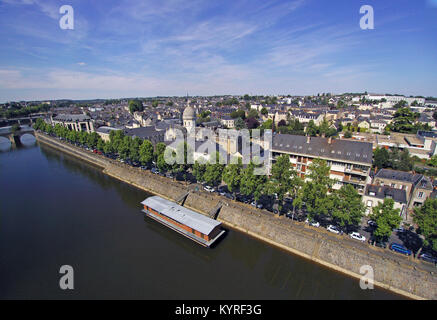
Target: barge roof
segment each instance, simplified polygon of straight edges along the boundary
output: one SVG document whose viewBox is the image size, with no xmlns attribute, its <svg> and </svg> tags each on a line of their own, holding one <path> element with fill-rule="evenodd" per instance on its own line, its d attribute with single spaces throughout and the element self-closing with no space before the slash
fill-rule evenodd
<svg viewBox="0 0 437 320">
<path fill-rule="evenodd" d="M 217 221 L 198 213 L 177 204 L 171 201 L 165 199 L 158 196 L 153 196 L 144 200 L 141 204 L 145 205 L 174 220 L 204 234 L 209 235 L 213 229 L 222 224 Z"/>
</svg>

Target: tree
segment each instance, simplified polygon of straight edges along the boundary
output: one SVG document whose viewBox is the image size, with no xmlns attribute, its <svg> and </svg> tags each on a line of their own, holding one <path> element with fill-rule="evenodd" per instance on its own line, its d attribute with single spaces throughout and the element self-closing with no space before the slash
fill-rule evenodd
<svg viewBox="0 0 437 320">
<path fill-rule="evenodd" d="M 165 160 L 164 153 L 162 153 L 158 155 L 157 160 L 157 166 L 160 171 L 166 172 L 169 168 L 169 167 Z"/>
<path fill-rule="evenodd" d="M 345 138 L 347 139 L 352 138 L 352 134 L 351 131 L 347 130 L 344 135 L 344 139 Z"/>
<path fill-rule="evenodd" d="M 98 142 L 101 138 L 100 137 L 96 132 L 92 132 L 92 133 L 87 135 L 87 145 L 91 148 L 96 148 Z"/>
<path fill-rule="evenodd" d="M 394 209 L 394 199 L 385 198 L 384 202 L 380 203 L 372 210 L 372 214 L 370 216 L 371 219 L 376 222 L 377 226 L 373 234 L 374 237 L 380 240 L 385 240 L 392 235 L 393 229 L 397 228 L 402 220 L 402 218 L 400 215 L 400 209 Z"/>
<path fill-rule="evenodd" d="M 287 122 L 285 120 L 281 120 L 280 122 L 279 120 L 278 127 L 282 127 L 287 126 Z"/>
<path fill-rule="evenodd" d="M 419 208 L 414 209 L 413 220 L 418 226 L 417 233 L 423 236 L 423 245 L 418 251 L 416 256 L 419 256 L 423 246 L 427 247 L 430 246 L 432 250 L 437 251 L 437 199 L 428 198 L 423 205 Z"/>
<path fill-rule="evenodd" d="M 138 111 L 143 111 L 144 109 L 142 102 L 137 99 L 133 100 L 130 100 L 129 103 L 129 110 L 131 114 Z"/>
<path fill-rule="evenodd" d="M 272 129 L 273 127 L 273 120 L 271 119 L 269 119 L 267 120 L 261 124 L 260 129 Z"/>
<path fill-rule="evenodd" d="M 311 136 L 317 136 L 318 132 L 318 129 L 313 120 L 310 120 L 306 129 L 306 133 Z"/>
<path fill-rule="evenodd" d="M 198 182 L 203 182 L 204 180 L 204 176 L 206 169 L 206 164 L 201 164 L 197 160 L 193 166 L 193 168 L 192 172 L 194 176 Z"/>
<path fill-rule="evenodd" d="M 244 120 L 246 117 L 245 111 L 240 109 L 235 111 L 234 111 L 230 114 L 231 118 L 235 119 L 240 118 Z"/>
<path fill-rule="evenodd" d="M 160 142 L 156 144 L 155 149 L 154 157 L 157 162 L 158 157 L 162 154 L 164 154 L 166 148 L 166 144 L 162 142 Z"/>
<path fill-rule="evenodd" d="M 219 154 L 217 151 L 216 156 L 216 160 L 214 164 L 208 163 L 206 165 L 205 174 L 204 172 L 203 178 L 205 182 L 209 185 L 215 186 L 221 183 L 223 173 L 224 165 L 220 163 L 219 158 Z"/>
<path fill-rule="evenodd" d="M 261 110 L 261 114 L 265 116 L 269 115 L 268 114 L 268 112 L 267 108 L 263 107 Z"/>
<path fill-rule="evenodd" d="M 374 152 L 373 154 L 374 158 L 374 166 L 381 169 L 382 168 L 387 168 L 390 164 L 390 155 L 386 148 L 377 148 Z"/>
<path fill-rule="evenodd" d="M 251 118 L 247 118 L 244 122 L 245 122 L 247 128 L 250 129 L 255 129 L 259 127 L 259 124 L 258 120 L 252 117 Z"/>
<path fill-rule="evenodd" d="M 407 133 L 416 133 L 418 128 L 414 125 L 416 121 L 419 116 L 419 114 L 413 112 L 407 107 L 405 108 L 401 108 L 397 110 L 393 117 L 393 122 L 391 125 L 392 130 L 396 132 Z"/>
<path fill-rule="evenodd" d="M 277 158 L 275 163 L 272 165 L 270 181 L 266 184 L 266 188 L 269 194 L 276 194 L 278 198 L 278 205 L 279 211 L 282 210 L 285 195 L 291 191 L 293 185 L 294 179 L 297 175 L 297 172 L 291 167 L 290 159 L 288 155 L 282 155 Z"/>
<path fill-rule="evenodd" d="M 241 158 L 238 158 L 238 163 L 236 164 L 229 164 L 224 168 L 223 173 L 222 179 L 226 184 L 230 192 L 235 192 L 240 186 L 242 170 L 243 167 Z"/>
<path fill-rule="evenodd" d="M 151 163 L 153 161 L 154 157 L 154 149 L 152 143 L 148 140 L 147 139 L 143 141 L 139 149 L 139 160 L 143 165 L 147 165 Z"/>
<path fill-rule="evenodd" d="M 133 139 L 131 139 L 129 149 L 129 157 L 132 161 L 136 162 L 139 161 L 140 156 L 139 151 L 140 148 L 143 142 L 142 138 L 136 137 Z"/>
<path fill-rule="evenodd" d="M 118 154 L 119 154 L 121 158 L 125 160 L 129 158 L 130 154 L 130 149 L 132 140 L 130 136 L 124 136 L 123 140 L 121 142 L 118 147 Z"/>
<path fill-rule="evenodd" d="M 241 119 L 243 118 L 237 118 L 235 121 L 235 127 L 237 130 L 246 129 L 247 129 L 246 123 Z"/>
<path fill-rule="evenodd" d="M 254 173 L 255 165 L 252 161 L 243 171 L 240 186 L 240 192 L 245 195 L 249 196 L 250 195 L 254 196 L 255 201 L 258 201 L 262 193 L 263 193 L 266 182 L 266 175 L 255 175 Z"/>
<path fill-rule="evenodd" d="M 330 191 L 333 185 L 334 181 L 329 177 L 330 169 L 325 160 L 318 159 L 314 159 L 308 168 L 309 172 L 308 176 L 309 180 L 305 182 L 303 186 L 299 191 L 297 196 L 293 203 L 294 207 L 302 208 L 304 204 L 311 218 L 322 215 L 327 215 L 328 211 L 331 206 L 328 202 L 327 195 L 328 191 Z"/>
<path fill-rule="evenodd" d="M 259 116 L 259 115 L 256 109 L 251 109 L 248 113 L 248 114 L 247 118 L 253 118 L 257 119 Z"/>
<path fill-rule="evenodd" d="M 341 227 L 348 229 L 358 227 L 363 216 L 365 212 L 365 207 L 361 200 L 361 197 L 353 186 L 349 184 L 342 186 L 340 190 L 335 190 L 331 196 L 332 209 L 330 214 L 334 222 Z"/>
</svg>

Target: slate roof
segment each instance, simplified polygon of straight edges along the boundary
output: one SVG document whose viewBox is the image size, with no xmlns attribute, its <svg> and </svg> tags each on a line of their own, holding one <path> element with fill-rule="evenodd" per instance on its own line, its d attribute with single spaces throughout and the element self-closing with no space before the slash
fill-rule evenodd
<svg viewBox="0 0 437 320">
<path fill-rule="evenodd" d="M 53 120 L 58 121 L 63 121 L 78 122 L 87 121 L 91 119 L 89 116 L 82 114 L 59 114 L 53 118 Z"/>
<path fill-rule="evenodd" d="M 412 183 L 415 186 L 422 188 L 432 190 L 432 183 L 428 178 L 421 174 L 415 174 L 407 172 L 400 171 L 388 169 L 380 169 L 374 178 L 388 179 L 406 182 Z"/>
<path fill-rule="evenodd" d="M 306 139 L 309 137 L 295 135 L 281 134 L 273 135 L 273 143 L 272 147 L 273 151 L 281 151 L 296 154 L 308 155 L 317 158 L 323 158 L 336 159 L 344 161 L 349 161 L 361 163 L 368 165 L 372 164 L 373 151 L 372 150 L 372 143 L 346 140 L 332 139 L 332 143 L 329 143 L 329 139 L 320 137 L 311 137 L 309 144 Z"/>
<path fill-rule="evenodd" d="M 405 204 L 407 203 L 407 198 L 406 191 L 401 189 L 398 189 L 387 186 L 367 185 L 367 187 L 365 193 L 366 196 L 374 197 L 379 199 L 392 198 L 395 202 L 399 202 Z M 371 195 L 372 191 L 375 195 Z"/>
</svg>

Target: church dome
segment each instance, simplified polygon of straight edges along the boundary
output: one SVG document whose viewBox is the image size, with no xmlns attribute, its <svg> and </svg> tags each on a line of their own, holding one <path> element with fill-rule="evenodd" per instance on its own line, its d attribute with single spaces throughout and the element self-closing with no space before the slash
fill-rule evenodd
<svg viewBox="0 0 437 320">
<path fill-rule="evenodd" d="M 183 113 L 183 120 L 195 120 L 196 118 L 196 112 L 194 108 L 190 106 L 187 106 Z"/>
</svg>

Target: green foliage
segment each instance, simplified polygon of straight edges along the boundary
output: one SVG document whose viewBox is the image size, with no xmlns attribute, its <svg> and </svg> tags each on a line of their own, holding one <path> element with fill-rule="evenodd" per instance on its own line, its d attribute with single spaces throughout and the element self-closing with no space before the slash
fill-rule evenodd
<svg viewBox="0 0 437 320">
<path fill-rule="evenodd" d="M 303 135 L 305 135 L 305 129 L 304 125 L 300 123 L 298 119 L 293 119 L 295 120 L 290 120 L 287 126 L 284 126 L 278 127 L 277 131 L 281 133 L 282 134 Z"/>
<path fill-rule="evenodd" d="M 305 205 L 306 208 L 310 217 L 313 218 L 320 215 L 328 215 L 329 210 L 332 206 L 327 200 L 327 193 L 332 188 L 334 181 L 329 177 L 330 169 L 325 160 L 318 159 L 314 159 L 308 168 L 310 173 L 308 175 L 309 180 L 305 182 L 302 188 L 300 189 L 294 202 L 294 206 L 301 208 Z"/>
<path fill-rule="evenodd" d="M 258 112 L 256 111 L 258 110 L 252 109 L 248 112 L 248 116 L 246 117 L 251 118 L 255 118 L 256 120 L 259 116 Z"/>
<path fill-rule="evenodd" d="M 156 161 L 161 154 L 164 154 L 166 148 L 166 144 L 164 143 L 160 142 L 158 143 L 157 143 L 155 147 L 155 150 L 154 157 Z"/>
<path fill-rule="evenodd" d="M 428 198 L 423 205 L 424 206 L 414 209 L 413 220 L 418 226 L 418 233 L 424 237 L 423 242 L 424 246 L 431 246 L 432 249 L 437 252 L 437 199 Z"/>
<path fill-rule="evenodd" d="M 396 148 L 389 151 L 384 148 L 377 148 L 374 152 L 373 157 L 374 155 L 374 163 L 373 161 L 374 166 L 380 169 L 383 168 L 390 168 L 396 170 L 407 171 L 407 172 L 412 170 L 414 166 L 414 160 L 409 154 L 409 150 L 405 149 L 401 151 Z"/>
<path fill-rule="evenodd" d="M 231 118 L 235 119 L 240 118 L 244 120 L 246 118 L 246 114 L 244 110 L 239 109 L 234 111 L 230 114 Z"/>
<path fill-rule="evenodd" d="M 241 158 L 238 158 L 238 163 L 236 164 L 229 164 L 224 168 L 223 172 L 222 179 L 226 184 L 228 186 L 228 190 L 231 192 L 235 192 L 240 186 L 242 170 L 243 168 Z"/>
<path fill-rule="evenodd" d="M 196 161 L 193 166 L 193 170 L 192 171 L 193 175 L 196 179 L 196 180 L 200 182 L 204 182 L 204 176 L 206 169 L 206 164 L 202 164 L 197 161 Z"/>
<path fill-rule="evenodd" d="M 261 124 L 260 129 L 272 129 L 273 127 L 273 120 L 269 119 L 267 120 Z"/>
<path fill-rule="evenodd" d="M 340 226 L 346 228 L 359 226 L 361 220 L 365 212 L 365 207 L 361 200 L 361 197 L 353 186 L 349 184 L 342 186 L 340 190 L 335 190 L 329 197 L 330 203 L 332 206 L 330 213 L 330 215 L 335 223 Z"/>
<path fill-rule="evenodd" d="M 31 106 L 22 107 L 22 105 L 18 104 L 11 104 L 12 108 L 8 109 L 4 112 L 4 117 L 11 119 L 9 118 L 23 117 L 36 113 L 46 112 L 50 110 L 53 106 L 47 104 L 43 104 Z"/>
<path fill-rule="evenodd" d="M 265 185 L 267 180 L 265 175 L 254 175 L 255 164 L 251 162 L 242 172 L 240 187 L 240 192 L 245 195 L 253 195 L 255 200 L 258 201 L 260 197 L 264 191 Z"/>
<path fill-rule="evenodd" d="M 265 116 L 269 115 L 268 114 L 268 111 L 264 106 L 261 110 L 261 114 Z"/>
<path fill-rule="evenodd" d="M 282 155 L 277 158 L 275 163 L 272 166 L 270 179 L 266 185 L 266 189 L 269 194 L 276 194 L 278 198 L 279 211 L 283 208 L 284 201 L 284 197 L 289 193 L 294 194 L 296 190 L 294 190 L 303 184 L 297 173 L 291 165 L 289 155 Z"/>
<path fill-rule="evenodd" d="M 152 143 L 148 140 L 144 140 L 139 149 L 139 160 L 143 165 L 147 165 L 151 163 L 153 161 L 154 157 L 154 149 Z"/>
<path fill-rule="evenodd" d="M 419 117 L 419 113 L 415 113 L 411 111 L 408 107 L 398 109 L 394 116 L 393 122 L 390 126 L 391 130 L 395 132 L 408 133 L 417 133 L 418 130 L 427 130 L 429 129 L 427 125 L 422 125 L 416 122 Z"/>
<path fill-rule="evenodd" d="M 144 108 L 141 101 L 137 99 L 133 100 L 130 100 L 129 103 L 129 110 L 131 114 L 138 111 L 143 111 L 144 109 Z"/>
<path fill-rule="evenodd" d="M 246 129 L 247 129 L 247 126 L 245 122 L 241 118 L 237 118 L 235 121 L 235 127 L 237 130 Z"/>
<path fill-rule="evenodd" d="M 393 229 L 397 228 L 402 220 L 399 209 L 394 209 L 394 199 L 385 198 L 383 203 L 379 203 L 376 207 L 374 207 L 370 218 L 378 224 L 373 234 L 377 239 L 384 240 L 388 239 L 392 235 Z"/>
</svg>

